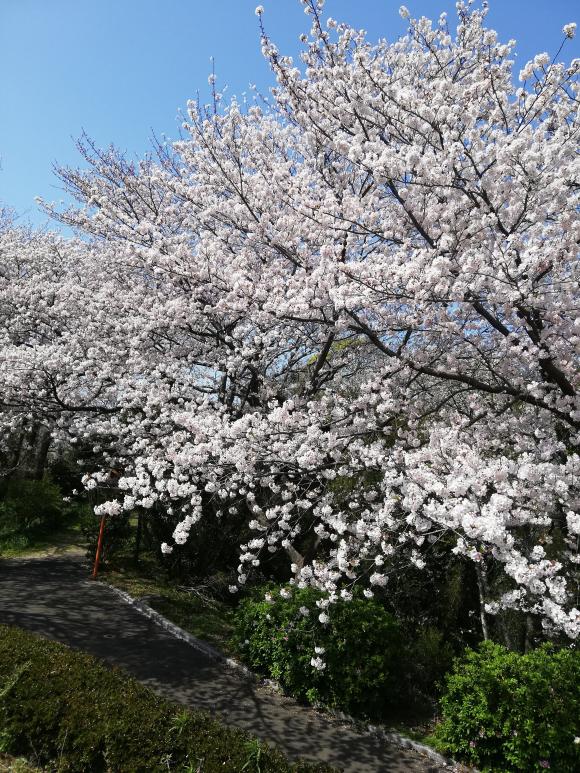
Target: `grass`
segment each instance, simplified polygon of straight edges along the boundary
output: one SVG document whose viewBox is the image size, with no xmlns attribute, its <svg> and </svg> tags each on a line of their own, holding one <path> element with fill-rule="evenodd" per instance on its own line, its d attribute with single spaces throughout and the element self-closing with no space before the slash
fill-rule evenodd
<svg viewBox="0 0 580 773">
<path fill-rule="evenodd" d="M 0 753 L 0 773 L 39 773 L 41 769 L 33 766 L 25 759 L 21 757 L 16 757 L 6 754 Z"/>
<path fill-rule="evenodd" d="M 233 630 L 233 609 L 225 603 L 202 592 L 181 587 L 158 576 L 159 570 L 146 562 L 136 566 L 128 562 L 121 566 L 117 561 L 114 567 L 105 567 L 100 576 L 102 580 L 126 592 L 133 597 L 144 600 L 154 609 L 177 625 L 193 635 L 213 645 L 228 655 L 234 655 L 235 651 L 229 641 Z"/>
<path fill-rule="evenodd" d="M 425 745 L 439 752 L 439 749 L 433 733 L 436 721 L 432 720 L 431 722 L 424 724 L 418 725 L 412 722 L 408 724 L 400 723 L 394 725 L 390 725 L 389 729 L 393 732 L 401 735 L 414 741 Z"/>
<path fill-rule="evenodd" d="M 64 555 L 74 553 L 84 552 L 86 547 L 76 512 L 63 516 L 56 525 L 47 528 L 40 524 L 27 529 L 14 528 L 11 524 L 0 524 L 0 557 L 9 558 L 38 557 Z"/>
</svg>

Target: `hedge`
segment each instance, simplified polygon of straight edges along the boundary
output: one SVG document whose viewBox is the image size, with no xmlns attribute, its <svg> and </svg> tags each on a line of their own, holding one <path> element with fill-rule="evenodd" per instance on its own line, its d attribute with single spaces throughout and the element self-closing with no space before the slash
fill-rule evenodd
<svg viewBox="0 0 580 773">
<path fill-rule="evenodd" d="M 206 713 L 177 706 L 160 697 L 118 668 L 110 668 L 93 657 L 18 629 L 0 625 L 0 751 L 24 756 L 52 771 L 76 773 L 149 773 L 172 770 L 209 773 L 291 773 L 330 773 L 333 769 L 323 764 L 291 763 L 276 750 L 251 738 L 244 732 L 226 727 Z"/>
</svg>

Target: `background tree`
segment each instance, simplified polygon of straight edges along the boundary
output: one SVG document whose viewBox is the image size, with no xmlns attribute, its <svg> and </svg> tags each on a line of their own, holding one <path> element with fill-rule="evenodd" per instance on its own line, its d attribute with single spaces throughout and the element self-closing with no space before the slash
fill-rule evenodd
<svg viewBox="0 0 580 773">
<path fill-rule="evenodd" d="M 208 511 L 217 519 L 243 518 L 253 535 L 242 544 L 239 583 L 280 547 L 298 557 L 291 568 L 296 584 L 314 583 L 328 592 L 320 611 L 363 581 L 368 596 L 386 586 L 404 563 L 422 569 L 440 550 L 471 559 L 476 567 L 483 630 L 489 613 L 511 608 L 540 617 L 546 627 L 578 636 L 579 441 L 578 358 L 578 60 L 566 66 L 541 53 L 514 77 L 511 51 L 485 24 L 486 11 L 460 1 L 455 33 L 443 14 L 437 22 L 409 19 L 409 34 L 394 43 L 370 44 L 362 33 L 322 17 L 322 2 L 304 0 L 313 22 L 299 66 L 280 54 L 262 27 L 262 47 L 278 79 L 271 106 L 216 105 L 215 110 L 190 103 L 185 138 L 137 167 L 112 149 L 102 152 L 83 141 L 89 171 L 60 170 L 62 178 L 82 204 L 56 215 L 92 237 L 73 251 L 84 268 L 78 282 L 62 281 L 61 317 L 78 321 L 48 345 L 35 338 L 30 352 L 7 342 L 8 351 L 35 374 L 58 362 L 58 385 L 39 388 L 37 402 L 57 403 L 68 432 L 108 447 L 108 467 L 86 478 L 86 486 L 113 485 L 120 490 L 98 512 L 157 508 L 182 517 L 172 537 L 180 545 Z M 91 309 L 89 326 L 78 324 Z M 111 466 L 124 473 L 112 480 Z"/>
</svg>

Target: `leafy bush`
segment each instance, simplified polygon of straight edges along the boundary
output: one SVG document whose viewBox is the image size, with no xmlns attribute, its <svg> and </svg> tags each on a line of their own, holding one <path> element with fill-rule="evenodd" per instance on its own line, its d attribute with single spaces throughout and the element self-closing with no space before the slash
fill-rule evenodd
<svg viewBox="0 0 580 773">
<path fill-rule="evenodd" d="M 9 515 L 24 529 L 41 523 L 50 526 L 57 522 L 63 511 L 63 501 L 59 487 L 46 478 L 42 480 L 16 480 L 3 482 L 0 488 L 0 504 L 4 517 Z"/>
<path fill-rule="evenodd" d="M 51 531 L 61 523 L 64 517 L 64 510 L 62 496 L 59 488 L 48 479 L 41 480 L 20 480 L 4 481 L 0 486 L 0 546 L 4 549 L 13 549 L 26 548 L 38 535 Z"/>
<path fill-rule="evenodd" d="M 49 765 L 51 770 L 74 773 L 116 771 L 127 773 L 152 773 L 165 770 L 202 770 L 206 773 L 255 773 L 257 758 L 261 773 L 332 772 L 331 768 L 322 764 L 299 763 L 292 765 L 278 752 L 250 738 L 243 732 L 225 727 L 205 713 L 180 708 L 163 699 L 120 670 L 107 668 L 92 657 L 17 629 L 0 625 L 0 734 L 5 752 L 33 757 L 40 765 Z"/>
<path fill-rule="evenodd" d="M 433 626 L 428 626 L 414 632 L 413 640 L 405 643 L 404 654 L 411 692 L 433 697 L 439 694 L 445 675 L 452 667 L 454 656 L 453 648 L 440 630 Z"/>
<path fill-rule="evenodd" d="M 273 604 L 265 600 L 262 588 L 261 598 L 249 598 L 242 601 L 235 615 L 235 645 L 250 666 L 278 681 L 295 697 L 314 703 L 319 703 L 358 715 L 374 717 L 382 716 L 401 699 L 400 667 L 401 659 L 400 633 L 395 619 L 373 599 L 355 598 L 349 602 L 340 601 L 331 606 L 329 623 L 324 626 L 317 621 L 318 610 L 315 604 L 320 597 L 319 592 L 309 589 L 293 589 L 291 599 L 277 598 Z M 325 648 L 321 659 L 326 665 L 322 671 L 310 665 L 315 652 L 315 646 Z M 311 610 L 307 617 L 300 612 L 301 606 Z"/>
<path fill-rule="evenodd" d="M 580 655 L 574 650 L 554 651 L 545 646 L 524 655 L 511 652 L 498 645 L 488 642 L 481 645 L 478 651 L 468 650 L 462 659 L 456 662 L 454 672 L 447 677 L 447 688 L 441 702 L 443 718 L 434 735 L 442 751 L 459 756 L 483 770 L 492 771 L 532 771 L 550 769 L 563 773 L 580 770 L 580 743 L 574 741 L 580 734 Z"/>
</svg>

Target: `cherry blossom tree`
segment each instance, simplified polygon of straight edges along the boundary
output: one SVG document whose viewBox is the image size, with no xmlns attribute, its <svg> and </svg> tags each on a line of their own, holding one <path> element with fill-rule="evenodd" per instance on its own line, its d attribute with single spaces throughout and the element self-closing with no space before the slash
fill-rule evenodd
<svg viewBox="0 0 580 773">
<path fill-rule="evenodd" d="M 114 485 L 116 492 L 98 511 L 111 514 L 157 504 L 181 516 L 173 541 L 182 543 L 210 506 L 224 519 L 242 512 L 254 534 L 241 549 L 239 584 L 269 554 L 283 546 L 293 559 L 294 584 L 313 583 L 328 592 L 319 612 L 323 624 L 335 601 L 363 583 L 366 595 L 387 587 L 400 555 L 420 568 L 437 545 L 470 558 L 477 567 L 484 629 L 487 615 L 507 607 L 539 616 L 547 628 L 579 635 L 578 575 L 580 526 L 579 379 L 578 59 L 567 65 L 543 53 L 514 73 L 512 40 L 505 45 L 485 24 L 486 8 L 459 1 L 455 31 L 444 14 L 435 22 L 409 17 L 409 33 L 395 42 L 370 43 L 364 33 L 324 17 L 321 0 L 303 1 L 312 23 L 299 65 L 280 53 L 266 33 L 264 9 L 257 7 L 264 50 L 278 82 L 270 100 L 223 105 L 215 91 L 213 107 L 190 103 L 184 138 L 136 166 L 113 149 L 100 151 L 84 139 L 81 146 L 90 169 L 59 171 L 80 205 L 53 214 L 91 238 L 71 245 L 66 280 L 58 278 L 60 319 L 71 319 L 67 335 L 53 327 L 49 343 L 36 338 L 31 350 L 2 343 L 29 373 L 62 373 L 62 389 L 38 388 L 39 399 L 59 403 L 57 424 L 109 448 L 111 463 L 124 471 L 113 481 L 108 470 L 86 477 L 86 486 Z M 501 570 L 505 581 L 495 596 L 488 582 L 490 570 Z M 576 32 L 572 23 L 564 28 L 564 41 Z"/>
</svg>

